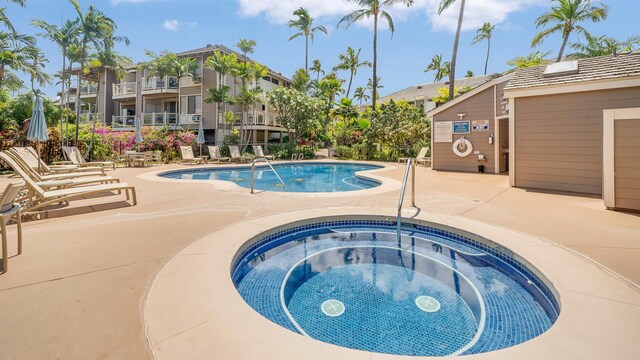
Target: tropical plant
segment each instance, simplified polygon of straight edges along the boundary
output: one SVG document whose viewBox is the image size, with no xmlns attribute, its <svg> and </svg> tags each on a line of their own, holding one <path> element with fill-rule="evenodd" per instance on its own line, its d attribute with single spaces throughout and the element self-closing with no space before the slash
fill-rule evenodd
<svg viewBox="0 0 640 360">
<path fill-rule="evenodd" d="M 138 68 L 144 72 L 145 78 L 156 77 L 163 78 L 167 76 L 172 76 L 176 77 L 180 75 L 183 66 L 176 54 L 165 50 L 157 54 L 155 52 L 145 49 L 144 52 L 149 61 L 140 64 Z"/>
<path fill-rule="evenodd" d="M 93 45 L 96 50 L 104 48 L 106 42 L 110 42 L 117 38 L 114 37 L 114 31 L 118 28 L 113 20 L 98 10 L 91 4 L 86 13 L 83 13 L 77 0 L 69 0 L 73 6 L 77 13 L 79 21 L 80 33 L 80 46 L 79 61 L 81 69 L 77 76 L 78 86 L 80 86 L 82 75 L 88 73 L 87 62 L 89 45 Z M 76 106 L 76 119 L 80 119 L 81 106 Z M 80 97 L 81 93 L 78 88 L 76 100 L 76 104 L 81 104 Z M 79 130 L 76 125 L 75 136 L 75 141 L 78 142 Z"/>
<path fill-rule="evenodd" d="M 231 89 L 227 84 L 227 80 L 226 76 L 238 67 L 238 60 L 236 54 L 232 53 L 228 54 L 223 53 L 219 50 L 215 50 L 212 56 L 210 56 L 205 60 L 204 67 L 217 73 L 218 77 L 216 87 L 215 89 L 210 88 L 206 90 L 209 92 L 209 96 L 203 100 L 208 103 L 218 103 L 218 116 L 225 116 L 227 113 L 227 104 L 231 103 L 233 99 L 231 96 Z M 225 117 L 225 122 L 229 121 Z"/>
<path fill-rule="evenodd" d="M 325 118 L 324 129 L 324 134 L 326 135 L 328 129 L 328 125 L 330 121 L 330 115 L 331 111 L 334 107 L 335 103 L 335 97 L 339 94 L 345 93 L 342 87 L 344 80 L 338 79 L 335 73 L 330 73 L 324 78 L 320 81 L 318 87 L 316 96 L 324 100 L 325 105 L 324 114 Z"/>
<path fill-rule="evenodd" d="M 525 56 L 519 56 L 508 61 L 506 65 L 512 66 L 518 68 L 525 68 L 532 67 L 548 63 L 551 61 L 544 58 L 546 58 L 552 52 L 549 51 L 542 53 L 540 51 L 536 51 L 536 52 L 529 54 Z"/>
<path fill-rule="evenodd" d="M 413 106 L 404 101 L 400 101 L 396 102 L 392 100 L 381 104 L 379 111 L 371 111 L 368 115 L 370 118 L 370 125 L 364 132 L 364 136 L 367 142 L 371 144 L 382 144 L 391 145 L 395 147 L 408 147 L 430 137 L 429 121 L 425 121 L 426 117 L 423 108 Z"/>
<path fill-rule="evenodd" d="M 318 81 L 319 83 L 320 78 L 320 74 L 325 75 L 325 71 L 323 69 L 322 71 L 322 66 L 320 61 L 319 59 L 315 59 L 314 61 L 313 59 L 312 65 L 309 69 L 310 72 L 316 73 L 316 81 Z"/>
<path fill-rule="evenodd" d="M 31 88 L 34 94 L 37 96 L 42 92 L 34 87 L 36 83 L 42 87 L 51 83 L 51 76 L 45 72 L 45 65 L 48 61 L 43 52 L 37 47 L 33 46 L 28 48 L 28 53 L 24 60 L 25 64 L 25 72 L 30 76 Z"/>
<path fill-rule="evenodd" d="M 0 8 L 0 23 L 5 25 L 10 31 L 15 33 L 15 29 L 9 18 L 6 16 L 5 12 L 5 8 Z M 16 4 L 22 7 L 24 7 L 26 3 L 26 0 L 6 0 L 12 3 Z"/>
<path fill-rule="evenodd" d="M 2 88 L 6 70 L 12 70 L 18 72 L 27 73 L 33 69 L 29 69 L 29 63 L 26 61 L 36 49 L 36 39 L 28 35 L 19 34 L 17 33 L 0 31 L 0 90 Z"/>
<path fill-rule="evenodd" d="M 363 101 L 365 102 L 369 100 L 371 98 L 370 97 L 366 92 L 365 88 L 361 87 L 359 87 L 355 89 L 354 94 L 354 99 L 358 100 L 361 105 L 362 105 Z"/>
<path fill-rule="evenodd" d="M 449 90 L 447 87 L 443 87 L 438 89 L 438 95 L 433 98 L 433 101 L 438 104 L 443 104 L 449 101 L 451 100 L 449 99 L 455 98 L 466 93 L 467 92 L 471 90 L 471 86 L 467 86 L 464 88 L 455 87 L 454 91 L 454 95 L 452 98 L 449 94 Z"/>
<path fill-rule="evenodd" d="M 374 95 L 379 98 L 379 91 L 377 90 L 384 88 L 384 85 L 383 85 L 380 77 L 378 77 L 375 83 L 375 86 L 371 79 L 368 79 L 367 86 L 365 88 L 369 90 L 371 94 L 371 98 L 373 99 Z M 374 92 L 374 85 L 376 88 Z"/>
<path fill-rule="evenodd" d="M 316 32 L 321 32 L 327 35 L 327 29 L 323 26 L 314 26 L 314 18 L 310 16 L 307 10 L 301 7 L 292 13 L 297 18 L 288 22 L 288 27 L 300 30 L 288 39 L 290 41 L 298 37 L 305 36 L 305 71 L 309 70 L 308 64 L 309 48 L 309 39 L 313 43 Z"/>
<path fill-rule="evenodd" d="M 368 61 L 360 61 L 360 57 L 361 49 L 357 49 L 357 53 L 352 47 L 348 47 L 345 54 L 339 54 L 339 63 L 332 69 L 335 71 L 341 70 L 345 71 L 349 71 L 350 75 L 346 95 L 347 99 L 349 97 L 352 84 L 354 76 L 356 75 L 359 68 L 364 67 L 371 67 L 371 63 Z"/>
<path fill-rule="evenodd" d="M 345 16 L 337 23 L 338 28 L 342 23 L 346 23 L 346 28 L 356 22 L 366 20 L 373 18 L 373 50 L 372 77 L 373 81 L 372 88 L 372 106 L 375 110 L 378 96 L 377 91 L 378 88 L 377 83 L 378 79 L 377 72 L 377 42 L 378 24 L 380 17 L 386 21 L 392 36 L 395 30 L 393 20 L 390 14 L 383 9 L 393 6 L 401 4 L 408 7 L 413 5 L 413 0 L 349 0 L 355 2 L 359 5 L 359 9 Z"/>
<path fill-rule="evenodd" d="M 485 63 L 484 74 L 485 75 L 487 74 L 489 58 L 490 57 L 491 43 L 493 32 L 496 26 L 489 23 L 490 22 L 485 22 L 482 27 L 478 29 L 471 45 L 476 44 L 484 40 L 487 40 L 487 54 Z"/>
<path fill-rule="evenodd" d="M 561 31 L 563 40 L 556 61 L 557 62 L 561 61 L 571 33 L 575 31 L 580 34 L 589 34 L 587 30 L 579 24 L 587 21 L 598 22 L 607 18 L 608 14 L 608 7 L 605 5 L 597 4 L 593 5 L 591 0 L 551 0 L 556 5 L 551 7 L 550 11 L 543 14 L 535 20 L 536 28 L 544 27 L 548 25 L 553 25 L 543 30 L 534 37 L 531 44 L 532 48 L 539 45 L 550 35 Z"/>
<path fill-rule="evenodd" d="M 458 48 L 459 44 L 459 40 L 462 27 L 463 20 L 466 0 L 460 0 L 460 7 L 456 32 L 450 64 L 449 71 L 449 92 L 450 96 L 449 100 L 453 99 L 455 86 L 455 76 L 457 57 Z M 438 10 L 438 15 L 440 15 L 447 9 L 457 1 L 455 0 L 441 0 Z"/>
<path fill-rule="evenodd" d="M 276 120 L 293 135 L 293 140 L 295 144 L 301 138 L 302 134 L 312 128 L 318 120 L 318 114 L 320 114 L 324 104 L 319 100 L 292 88 L 279 87 L 267 93 L 266 96 L 271 108 L 273 109 L 276 115 Z"/>
<path fill-rule="evenodd" d="M 65 96 L 65 86 L 68 75 L 66 67 L 67 55 L 69 47 L 78 43 L 79 30 L 79 19 L 67 20 L 64 24 L 59 27 L 57 25 L 48 23 L 43 20 L 34 20 L 32 23 L 35 27 L 41 29 L 42 33 L 38 35 L 50 40 L 60 47 L 62 55 L 62 69 L 60 73 L 61 94 L 60 109 L 61 109 L 60 114 L 67 114 L 67 112 L 61 110 L 69 104 L 61 99 Z M 65 141 L 63 124 L 63 120 L 61 117 L 60 122 L 61 143 Z"/>
<path fill-rule="evenodd" d="M 573 43 L 569 46 L 578 52 L 569 55 L 570 57 L 577 58 L 586 58 L 614 54 L 612 53 L 635 51 L 640 49 L 640 37 L 636 36 L 630 37 L 624 41 L 620 41 L 614 38 L 603 35 L 599 37 L 593 36 L 589 34 L 585 34 L 586 42 L 584 43 Z"/>
<path fill-rule="evenodd" d="M 431 71 L 435 72 L 434 78 L 434 82 L 438 82 L 448 75 L 450 71 L 450 63 L 446 62 L 442 63 L 442 55 L 438 54 L 433 56 L 430 64 L 425 68 L 424 72 L 426 73 Z"/>
<path fill-rule="evenodd" d="M 310 90 L 311 83 L 308 72 L 305 69 L 301 68 L 296 71 L 292 77 L 292 87 L 301 92 L 306 93 Z"/>
<path fill-rule="evenodd" d="M 466 78 L 470 78 L 474 77 L 474 72 L 471 70 L 467 70 L 466 74 L 465 75 Z"/>
</svg>

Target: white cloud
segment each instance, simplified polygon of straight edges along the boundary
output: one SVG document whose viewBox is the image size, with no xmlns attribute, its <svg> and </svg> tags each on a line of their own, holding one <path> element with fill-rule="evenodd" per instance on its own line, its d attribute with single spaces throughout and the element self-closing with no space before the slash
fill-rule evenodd
<svg viewBox="0 0 640 360">
<path fill-rule="evenodd" d="M 179 28 L 181 24 L 180 23 L 178 20 L 172 19 L 174 20 L 165 20 L 162 26 L 167 30 L 172 31 L 178 31 Z"/>
<path fill-rule="evenodd" d="M 250 17 L 264 15 L 268 21 L 278 24 L 285 24 L 293 17 L 291 12 L 300 7 L 307 9 L 314 18 L 328 18 L 337 19 L 359 8 L 356 3 L 346 0 L 238 0 L 240 15 Z M 475 0 L 466 2 L 463 30 L 477 29 L 486 21 L 496 24 L 504 22 L 511 13 L 524 10 L 529 7 L 542 4 L 547 4 L 548 0 Z M 457 24 L 459 9 L 458 1 L 439 16 L 437 12 L 440 0 L 414 0 L 414 5 L 409 8 L 403 5 L 397 5 L 389 10 L 396 23 L 404 21 L 417 14 L 424 14 L 430 21 L 435 30 L 455 31 Z M 364 21 L 360 26 L 371 27 L 371 22 Z"/>
<path fill-rule="evenodd" d="M 197 27 L 198 23 L 196 22 L 184 22 L 174 19 L 169 20 L 165 19 L 162 25 L 162 27 L 165 29 L 169 31 L 178 31 L 181 27 L 186 26 L 190 28 L 194 28 Z"/>
</svg>

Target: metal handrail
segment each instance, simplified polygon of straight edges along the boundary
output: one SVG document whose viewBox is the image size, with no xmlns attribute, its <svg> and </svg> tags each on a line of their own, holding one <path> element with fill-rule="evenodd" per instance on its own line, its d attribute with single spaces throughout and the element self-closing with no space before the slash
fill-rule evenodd
<svg viewBox="0 0 640 360">
<path fill-rule="evenodd" d="M 254 178 L 255 164 L 259 162 L 266 162 L 268 166 L 269 166 L 283 186 L 283 189 L 286 189 L 286 185 L 275 169 L 271 164 L 269 160 L 265 157 L 260 157 L 253 160 L 251 168 L 251 184 L 250 191 L 252 195 L 254 192 Z"/>
<path fill-rule="evenodd" d="M 405 193 L 406 187 L 408 180 L 409 171 L 411 168 L 412 178 L 411 176 L 412 188 L 412 202 L 411 206 L 416 208 L 415 201 L 415 165 L 412 158 L 407 158 L 407 166 L 405 172 L 401 189 L 400 197 L 398 202 L 397 217 L 397 242 L 400 243 L 401 239 L 401 214 Z"/>
</svg>

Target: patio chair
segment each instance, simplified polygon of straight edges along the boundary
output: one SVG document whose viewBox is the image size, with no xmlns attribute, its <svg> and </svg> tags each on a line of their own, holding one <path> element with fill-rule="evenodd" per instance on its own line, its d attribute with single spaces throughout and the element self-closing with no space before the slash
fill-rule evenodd
<svg viewBox="0 0 640 360">
<path fill-rule="evenodd" d="M 0 230 L 2 234 L 2 270 L 3 274 L 7 273 L 8 267 L 7 225 L 7 222 L 12 219 L 16 219 L 17 229 L 18 255 L 22 253 L 22 245 L 21 206 L 14 203 L 24 185 L 24 181 L 20 183 L 10 183 L 0 197 Z"/>
<path fill-rule="evenodd" d="M 73 165 L 77 165 L 81 167 L 93 166 L 106 167 L 112 167 L 115 171 L 116 163 L 112 161 L 98 161 L 86 162 L 86 161 L 80 152 L 78 148 L 74 146 L 75 147 L 62 147 L 62 149 L 66 159 L 68 159 Z"/>
<path fill-rule="evenodd" d="M 156 164 L 162 164 L 163 161 L 162 156 L 162 152 L 161 150 L 157 150 L 153 152 L 152 159 L 151 161 Z"/>
<path fill-rule="evenodd" d="M 193 148 L 190 146 L 180 146 L 180 149 L 183 161 L 180 163 L 197 164 L 202 164 L 205 160 L 204 158 L 200 157 L 195 157 L 193 153 Z"/>
<path fill-rule="evenodd" d="M 51 178 L 48 178 L 39 174 L 32 168 L 20 162 L 20 158 L 16 156 L 11 152 L 4 152 L 15 161 L 17 165 L 21 167 L 24 172 L 41 187 L 48 190 L 53 188 L 57 189 L 78 186 L 84 186 L 92 184 L 103 184 L 120 182 L 120 180 L 109 176 L 81 176 L 77 178 L 71 177 L 77 174 L 74 173 L 68 173 L 60 175 L 55 175 Z M 80 175 L 84 175 L 89 173 L 77 173 Z"/>
<path fill-rule="evenodd" d="M 23 160 L 23 162 L 44 174 L 52 174 L 70 172 L 104 172 L 104 168 L 100 167 L 85 167 L 81 168 L 77 165 L 55 165 L 49 166 L 42 160 L 38 156 L 37 152 L 32 147 L 14 147 L 10 149 Z"/>
<path fill-rule="evenodd" d="M 13 158 L 6 153 L 2 151 L 0 158 L 17 172 L 24 180 L 29 191 L 26 197 L 21 198 L 21 200 L 27 200 L 29 205 L 24 211 L 29 213 L 53 204 L 68 203 L 73 200 L 81 199 L 88 195 L 104 193 L 112 193 L 114 190 L 119 192 L 124 191 L 128 202 L 131 198 L 133 205 L 137 205 L 137 200 L 135 187 L 124 183 L 116 183 L 67 188 L 55 190 L 45 190 L 40 186 L 17 164 Z"/>
<path fill-rule="evenodd" d="M 254 155 L 257 157 L 265 158 L 269 160 L 274 160 L 274 156 L 270 155 L 265 155 L 263 150 L 262 146 L 256 145 L 251 146 L 253 147 Z"/>
<path fill-rule="evenodd" d="M 418 155 L 415 159 L 416 163 L 419 163 L 426 167 L 427 164 L 431 165 L 431 156 L 427 157 L 427 153 L 429 152 L 429 147 L 422 147 Z"/>
<path fill-rule="evenodd" d="M 211 160 L 211 161 L 215 161 L 219 164 L 223 162 L 227 162 L 231 161 L 229 157 L 223 157 L 221 156 L 220 147 L 218 146 L 213 146 L 209 145 L 211 146 L 207 146 L 209 152 L 209 156 Z"/>
<path fill-rule="evenodd" d="M 37 172 L 37 165 L 34 168 L 34 158 L 32 156 L 16 151 L 16 148 L 7 149 L 7 154 L 11 155 L 18 164 L 26 171 L 33 174 L 34 179 L 38 181 L 63 180 L 84 177 L 90 177 L 105 176 L 106 174 L 101 171 L 71 171 L 69 170 L 61 172 L 53 172 L 47 174 L 44 170 L 41 174 Z M 75 170 L 80 170 L 76 166 Z M 43 170 L 47 168 L 43 166 Z M 37 159 L 35 162 L 37 164 Z"/>
<path fill-rule="evenodd" d="M 229 145 L 230 155 L 231 155 L 230 162 L 237 161 L 241 163 L 244 162 L 245 159 L 241 154 L 238 146 L 234 145 Z"/>
</svg>

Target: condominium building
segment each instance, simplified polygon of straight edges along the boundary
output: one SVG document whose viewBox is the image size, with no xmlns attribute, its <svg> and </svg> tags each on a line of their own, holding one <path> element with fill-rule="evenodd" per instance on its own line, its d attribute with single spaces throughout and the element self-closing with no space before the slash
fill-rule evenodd
<svg viewBox="0 0 640 360">
<path fill-rule="evenodd" d="M 204 61 L 217 50 L 223 53 L 235 53 L 242 62 L 244 56 L 222 45 L 208 45 L 202 48 L 177 53 L 177 57 L 188 57 L 196 60 L 197 68 L 194 74 L 182 77 L 168 76 L 161 78 L 151 76 L 136 66 L 129 67 L 124 77 L 120 80 L 113 71 L 107 70 L 100 72 L 94 70 L 82 75 L 80 86 L 82 113 L 81 121 L 91 121 L 95 119 L 117 131 L 134 131 L 136 120 L 142 121 L 143 126 L 165 126 L 196 130 L 202 121 L 206 141 L 212 143 L 221 143 L 225 135 L 231 134 L 233 127 L 239 125 L 243 120 L 245 129 L 250 131 L 249 143 L 262 144 L 282 138 L 288 131 L 278 123 L 265 98 L 262 103 L 257 103 L 245 114 L 239 106 L 227 105 L 226 110 L 235 112 L 238 120 L 235 124 L 226 124 L 223 115 L 223 109 L 219 110 L 217 104 L 202 101 L 208 96 L 208 89 L 218 87 L 218 74 L 214 71 L 203 67 Z M 278 86 L 290 86 L 292 81 L 279 73 L 270 70 L 266 76 L 255 83 L 267 92 Z M 70 106 L 75 109 L 77 86 L 71 88 L 61 99 L 69 102 Z M 239 86 L 230 75 L 225 77 L 224 84 L 230 87 L 231 94 L 237 94 Z"/>
</svg>

